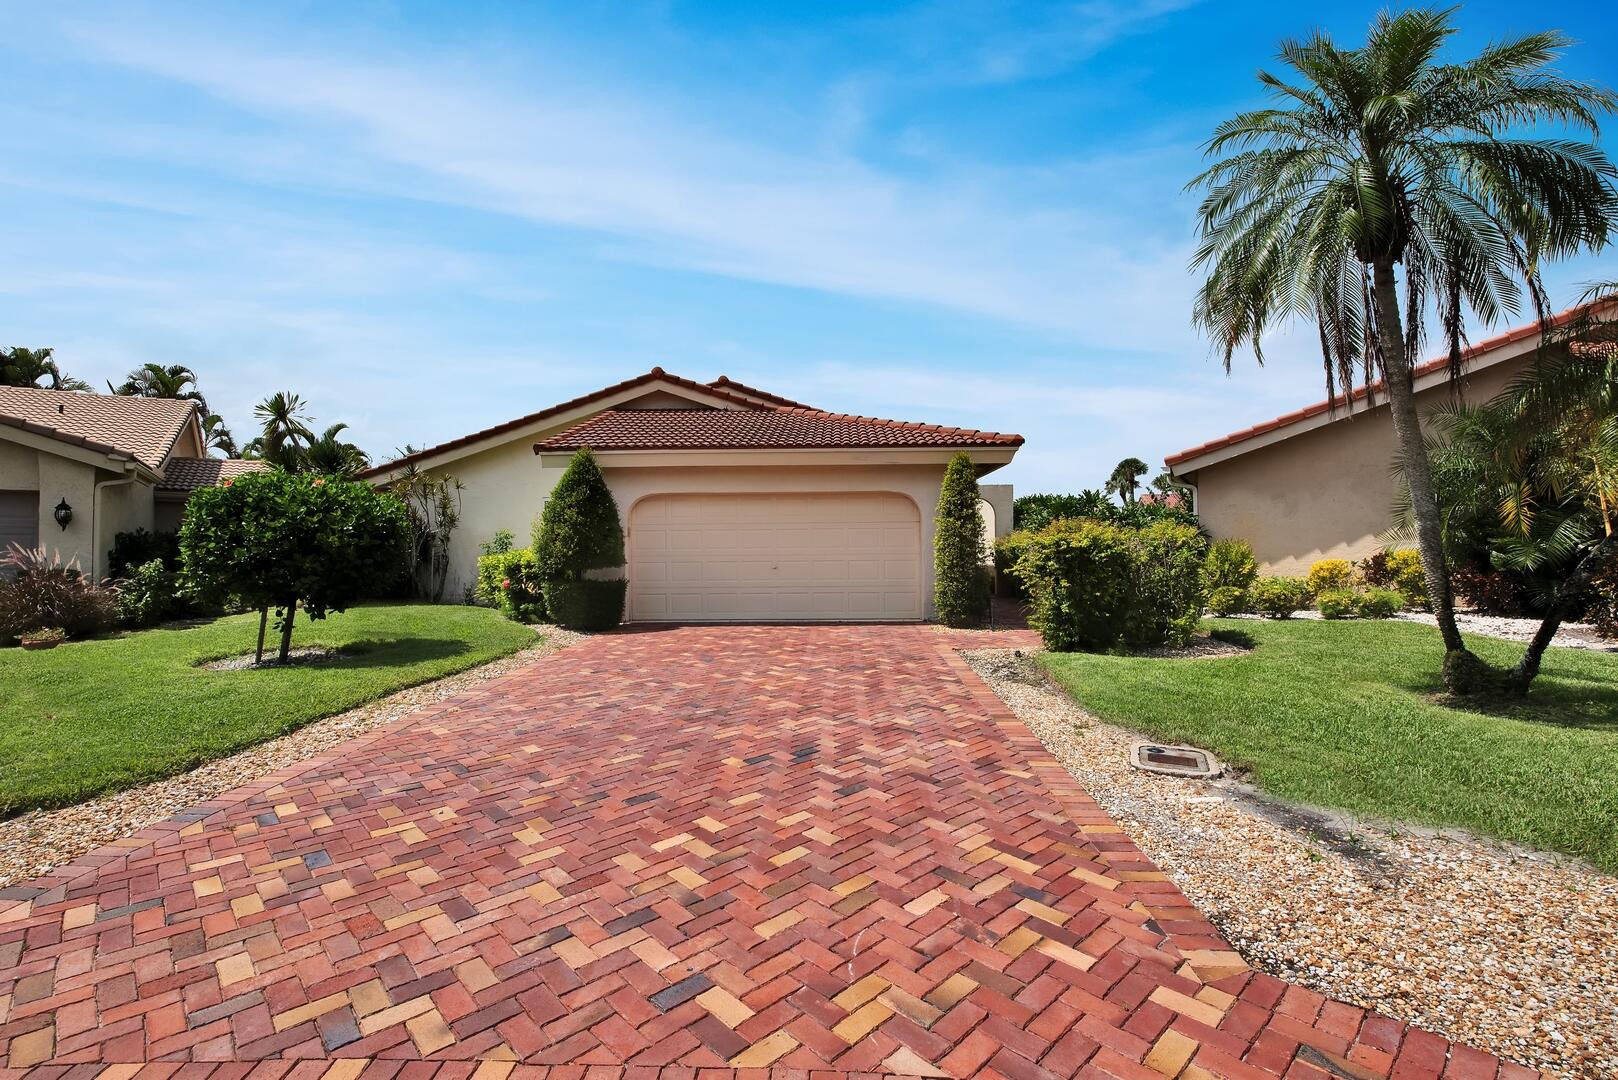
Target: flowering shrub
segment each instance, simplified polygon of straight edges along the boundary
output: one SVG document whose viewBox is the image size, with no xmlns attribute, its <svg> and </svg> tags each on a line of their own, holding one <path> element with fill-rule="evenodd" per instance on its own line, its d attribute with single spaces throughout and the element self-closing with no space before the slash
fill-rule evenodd
<svg viewBox="0 0 1618 1080">
<path fill-rule="evenodd" d="M 499 609 L 512 618 L 524 622 L 542 622 L 547 617 L 537 559 L 533 551 L 525 548 L 486 554 L 478 558 L 477 581 L 474 594 L 480 602 Z"/>
<path fill-rule="evenodd" d="M 1318 597 L 1321 593 L 1352 589 L 1354 568 L 1350 561 L 1343 559 L 1327 559 L 1317 561 L 1311 565 L 1306 580 L 1306 584 L 1310 594 Z"/>
<path fill-rule="evenodd" d="M 1011 571 L 1027 590 L 1032 601 L 1030 621 L 1053 651 L 1104 650 L 1122 643 L 1137 647 L 1186 641 L 1194 629 L 1203 604 L 1202 569 L 1207 543 L 1197 528 L 1164 520 L 1137 530 L 1091 519 L 1059 520 L 1027 538 Z"/>
</svg>

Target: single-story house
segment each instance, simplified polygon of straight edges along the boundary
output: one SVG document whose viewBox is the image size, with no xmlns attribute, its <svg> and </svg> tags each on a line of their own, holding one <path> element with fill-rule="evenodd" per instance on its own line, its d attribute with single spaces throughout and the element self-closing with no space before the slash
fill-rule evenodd
<svg viewBox="0 0 1618 1080">
<path fill-rule="evenodd" d="M 451 540 L 451 596 L 471 587 L 480 545 L 507 529 L 524 545 L 549 493 L 578 448 L 592 449 L 619 507 L 625 531 L 628 621 L 920 620 L 932 614 L 934 515 L 945 465 L 957 451 L 970 454 L 980 476 L 1009 463 L 1023 441 L 1022 436 L 827 412 L 727 379 L 697 382 L 655 368 L 646 374 L 375 467 L 361 475 L 381 485 L 408 470 L 456 477 L 462 486 L 460 523 Z M 1011 525 L 1010 485 L 981 488 L 991 529 L 1002 536 Z"/>
<path fill-rule="evenodd" d="M 1327 558 L 1361 559 L 1380 550 L 1391 527 L 1398 482 L 1393 470 L 1397 444 L 1381 383 L 1374 385 L 1374 403 L 1366 407 L 1366 388 L 1315 404 L 1168 456 L 1164 464 L 1175 477 L 1193 489 L 1195 510 L 1215 538 L 1243 538 L 1252 544 L 1263 573 L 1301 577 L 1314 561 Z M 1479 404 L 1497 395 L 1533 364 L 1544 336 L 1539 322 L 1483 340 L 1463 351 L 1461 379 L 1450 380 L 1447 355 L 1424 362 L 1414 371 L 1417 406 L 1427 411 L 1457 398 Z M 1554 328 L 1592 313 L 1604 320 L 1618 305 L 1604 303 L 1567 310 L 1551 319 Z"/>
<path fill-rule="evenodd" d="M 57 552 L 93 580 L 105 575 L 107 555 L 118 533 L 138 529 L 161 531 L 176 529 L 191 491 L 262 466 L 260 462 L 208 458 L 196 402 L 0 386 L 0 553 L 15 545 Z"/>
</svg>

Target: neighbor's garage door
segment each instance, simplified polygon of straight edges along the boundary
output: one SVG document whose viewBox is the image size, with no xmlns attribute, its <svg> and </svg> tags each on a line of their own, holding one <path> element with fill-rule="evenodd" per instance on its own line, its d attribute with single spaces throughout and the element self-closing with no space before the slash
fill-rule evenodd
<svg viewBox="0 0 1618 1080">
<path fill-rule="evenodd" d="M 38 515 L 39 495 L 37 491 L 0 491 L 0 558 L 14 544 L 29 549 L 38 548 Z"/>
<path fill-rule="evenodd" d="M 628 618 L 635 621 L 681 621 L 912 620 L 921 618 L 920 516 L 912 500 L 892 493 L 834 493 L 830 494 L 682 494 L 647 497 L 636 504 L 630 519 Z"/>
</svg>

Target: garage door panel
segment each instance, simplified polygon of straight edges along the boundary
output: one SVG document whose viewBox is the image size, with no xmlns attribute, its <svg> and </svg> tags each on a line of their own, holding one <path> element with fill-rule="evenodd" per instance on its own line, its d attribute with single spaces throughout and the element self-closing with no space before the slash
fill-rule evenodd
<svg viewBox="0 0 1618 1080">
<path fill-rule="evenodd" d="M 786 621 L 808 619 L 902 620 L 920 618 L 920 518 L 912 501 L 891 493 L 656 495 L 638 502 L 630 515 L 629 618 L 647 621 Z"/>
</svg>

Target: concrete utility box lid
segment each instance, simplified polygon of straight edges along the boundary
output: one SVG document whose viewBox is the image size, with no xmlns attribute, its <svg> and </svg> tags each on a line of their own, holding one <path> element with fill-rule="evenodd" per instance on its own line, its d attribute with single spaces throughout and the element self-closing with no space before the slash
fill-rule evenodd
<svg viewBox="0 0 1618 1080">
<path fill-rule="evenodd" d="M 1145 742 L 1135 742 L 1129 752 L 1130 765 L 1144 771 L 1186 778 L 1209 779 L 1219 776 L 1223 770 L 1220 764 L 1208 751 L 1186 746 L 1168 745 Z"/>
</svg>

